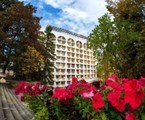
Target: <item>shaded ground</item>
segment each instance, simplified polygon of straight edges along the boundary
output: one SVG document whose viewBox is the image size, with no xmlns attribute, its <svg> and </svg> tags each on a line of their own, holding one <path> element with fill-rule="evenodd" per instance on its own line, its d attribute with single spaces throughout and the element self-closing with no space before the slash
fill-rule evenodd
<svg viewBox="0 0 145 120">
<path fill-rule="evenodd" d="M 1 84 L 0 82 L 0 120 L 32 120 L 33 116 L 33 113 L 21 102 L 20 101 L 16 95 L 15 97 L 15 95 L 12 88 L 19 82 L 17 81 L 6 81 L 10 83 L 5 83 Z"/>
</svg>

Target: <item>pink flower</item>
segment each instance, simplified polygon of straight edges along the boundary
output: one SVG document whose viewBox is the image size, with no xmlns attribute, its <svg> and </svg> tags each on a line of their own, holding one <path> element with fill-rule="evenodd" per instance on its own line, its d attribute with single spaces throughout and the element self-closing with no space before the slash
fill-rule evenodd
<svg viewBox="0 0 145 120">
<path fill-rule="evenodd" d="M 125 101 L 124 100 L 120 98 L 121 92 L 122 91 L 111 91 L 113 92 L 109 92 L 107 96 L 108 100 L 109 101 L 110 101 L 112 106 L 118 110 L 119 112 L 123 112 L 125 109 Z"/>
<path fill-rule="evenodd" d="M 21 92 L 22 94 L 25 93 L 28 86 L 28 83 L 22 81 L 22 82 L 18 84 L 14 91 L 16 95 L 20 94 Z"/>
<path fill-rule="evenodd" d="M 31 96 L 37 96 L 41 94 L 43 92 L 49 87 L 45 86 L 41 86 L 40 83 L 33 84 L 29 84 L 25 82 L 20 82 L 22 83 L 18 84 L 14 91 L 16 95 L 21 94 L 19 93 L 25 94 L 26 93 L 30 95 Z"/>
<path fill-rule="evenodd" d="M 79 94 L 84 97 L 84 99 L 92 98 L 94 95 L 94 91 L 92 90 L 81 90 L 80 89 Z"/>
<path fill-rule="evenodd" d="M 82 83 L 87 83 L 86 80 L 83 79 L 78 82 Z"/>
<path fill-rule="evenodd" d="M 75 92 L 77 87 L 76 88 L 76 84 L 71 84 L 67 86 L 66 89 L 70 90 L 74 92 Z"/>
<path fill-rule="evenodd" d="M 125 120 L 136 120 L 136 118 L 134 114 L 130 112 L 128 112 L 125 116 Z"/>
<path fill-rule="evenodd" d="M 83 95 L 84 99 L 87 99 L 93 97 L 95 92 L 96 92 L 96 90 L 94 86 L 86 82 L 82 82 L 84 83 L 78 83 L 77 86 L 78 92 L 82 97 Z"/>
<path fill-rule="evenodd" d="M 124 98 L 127 104 L 128 102 L 133 109 L 137 109 L 140 105 L 142 101 L 142 100 L 144 97 L 144 93 L 142 89 L 142 87 L 138 82 L 137 80 L 131 80 L 129 81 L 124 84 L 124 88 L 125 92 Z"/>
<path fill-rule="evenodd" d="M 40 87 L 40 83 L 37 83 L 33 84 L 29 84 L 28 94 L 31 96 L 39 96 L 41 93 Z"/>
<path fill-rule="evenodd" d="M 141 76 L 138 82 L 143 86 L 145 86 L 145 78 Z"/>
<path fill-rule="evenodd" d="M 98 93 L 97 93 L 93 96 L 92 100 L 92 104 L 96 111 L 99 111 L 97 110 L 103 107 L 105 103 L 100 94 Z"/>
<path fill-rule="evenodd" d="M 44 91 L 48 89 L 48 86 L 44 85 L 42 85 L 38 88 L 42 91 Z"/>
<path fill-rule="evenodd" d="M 129 79 L 127 78 L 122 78 L 122 82 L 124 83 L 129 81 Z"/>
<path fill-rule="evenodd" d="M 71 90 L 66 89 L 56 88 L 54 94 L 53 93 L 52 98 L 57 98 L 58 100 L 69 99 L 73 98 L 74 96 L 74 95 Z"/>
<path fill-rule="evenodd" d="M 25 97 L 23 96 L 21 96 L 20 99 L 23 103 L 25 101 Z"/>
<path fill-rule="evenodd" d="M 39 90 L 40 84 L 41 83 L 35 83 L 37 84 L 33 84 L 32 89 L 33 90 Z"/>
<path fill-rule="evenodd" d="M 112 74 L 114 75 L 110 75 L 112 76 L 107 79 L 108 80 L 113 81 L 116 82 L 114 81 L 118 82 L 118 76 L 116 74 Z"/>
<path fill-rule="evenodd" d="M 73 79 L 72 77 L 72 84 L 76 84 L 78 80 L 75 76 Z"/>
<path fill-rule="evenodd" d="M 123 89 L 121 84 L 118 83 L 121 82 L 118 78 L 117 75 L 113 75 L 107 79 L 106 82 L 107 85 L 117 90 L 122 90 Z"/>
<path fill-rule="evenodd" d="M 91 90 L 96 91 L 95 87 L 92 85 L 86 82 L 82 83 L 78 83 L 77 85 L 77 88 L 85 90 Z"/>
</svg>

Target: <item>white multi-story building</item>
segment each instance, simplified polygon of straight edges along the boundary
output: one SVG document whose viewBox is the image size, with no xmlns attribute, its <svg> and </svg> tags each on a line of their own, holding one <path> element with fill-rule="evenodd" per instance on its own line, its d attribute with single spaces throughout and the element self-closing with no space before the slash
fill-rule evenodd
<svg viewBox="0 0 145 120">
<path fill-rule="evenodd" d="M 54 66 L 56 67 L 53 72 L 54 78 L 54 83 L 53 87 L 62 87 L 66 86 L 71 83 L 71 81 L 73 77 L 77 77 L 79 79 L 83 78 L 87 81 L 90 82 L 96 79 L 96 63 L 93 55 L 93 51 L 92 50 L 87 48 L 87 37 L 86 37 L 82 35 L 71 32 L 60 28 L 55 27 L 51 27 L 53 28 L 52 32 L 54 35 L 55 51 L 56 57 L 56 61 L 54 61 Z"/>
</svg>

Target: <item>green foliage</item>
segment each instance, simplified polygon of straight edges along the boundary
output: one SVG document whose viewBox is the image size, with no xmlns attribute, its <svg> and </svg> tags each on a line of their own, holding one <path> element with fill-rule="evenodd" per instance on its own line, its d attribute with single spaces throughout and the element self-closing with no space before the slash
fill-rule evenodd
<svg viewBox="0 0 145 120">
<path fill-rule="evenodd" d="M 116 1 L 110 0 L 106 0 L 108 4 L 107 7 L 108 11 L 116 18 L 118 18 L 126 20 L 131 20 L 129 21 L 134 22 L 135 25 L 133 26 L 138 27 L 136 26 L 137 24 L 140 26 L 138 26 L 140 29 L 141 25 L 140 23 L 142 22 L 144 14 L 143 13 L 144 9 L 144 5 L 145 1 L 143 0 L 137 0 L 139 1 L 133 0 L 120 0 Z"/>
<path fill-rule="evenodd" d="M 40 49 L 39 50 L 44 57 L 44 62 L 43 69 L 42 73 L 43 71 L 43 84 L 50 83 L 48 84 L 53 84 L 53 77 L 52 73 L 54 69 L 54 66 L 53 61 L 55 60 L 55 56 L 54 51 L 55 53 L 55 47 L 54 40 L 56 39 L 54 35 L 54 34 L 51 33 L 52 29 L 52 27 L 51 26 L 47 26 L 45 32 L 40 34 L 39 35 L 39 39 L 38 37 L 39 42 L 44 46 L 42 47 L 36 47 L 38 48 L 42 48 Z"/>
<path fill-rule="evenodd" d="M 58 100 L 54 99 L 53 102 L 53 103 L 50 109 L 51 114 L 51 118 L 59 120 L 63 120 L 66 119 L 67 120 L 68 118 L 68 116 L 66 112 L 67 112 L 66 109 L 68 108 L 63 107 L 63 103 L 62 105 Z"/>
<path fill-rule="evenodd" d="M 76 104 L 75 107 L 79 112 L 81 115 L 82 113 L 82 118 L 84 118 L 85 120 L 85 118 L 89 119 L 91 117 L 91 113 L 90 109 L 93 109 L 90 103 L 92 102 L 89 100 L 84 100 L 84 98 L 78 95 L 78 97 L 77 95 L 74 99 L 74 104 Z"/>
<path fill-rule="evenodd" d="M 94 49 L 94 52 L 98 61 L 97 67 L 98 73 L 98 77 L 102 78 L 105 80 L 110 74 L 111 73 L 116 73 L 120 75 L 122 77 L 136 78 L 140 75 L 144 75 L 144 65 L 142 65 L 141 62 L 144 64 L 143 59 L 144 61 L 144 51 L 143 44 L 144 39 L 141 30 L 136 30 L 135 24 L 135 20 L 133 21 L 130 19 L 125 19 L 121 17 L 113 16 L 116 17 L 111 20 L 112 15 L 106 14 L 100 18 L 99 19 L 99 25 L 95 27 L 95 28 L 89 36 L 89 38 L 88 45 Z M 141 23 L 139 23 L 143 26 L 145 24 Z M 117 11 L 113 11 L 116 13 L 117 15 Z M 136 19 L 136 25 L 138 21 Z M 116 3 L 119 4 L 119 3 L 120 2 Z"/>
<path fill-rule="evenodd" d="M 115 1 L 111 0 L 107 0 L 108 3 L 107 8 L 110 13 L 116 18 L 114 19 L 120 19 L 118 20 L 124 21 L 129 23 L 129 27 L 125 28 L 131 33 L 128 37 L 127 41 L 125 42 L 124 49 L 122 50 L 124 53 L 124 57 L 122 65 L 122 67 L 125 67 L 123 68 L 128 70 L 127 71 L 125 70 L 121 71 L 124 74 L 120 74 L 124 77 L 137 78 L 141 75 L 144 76 L 145 74 L 145 60 L 144 62 L 145 56 L 144 52 L 145 38 L 145 1 L 143 0 L 137 0 L 139 1 L 133 0 L 121 0 Z M 117 35 L 119 37 L 120 37 L 118 33 Z M 124 40 L 123 38 L 122 41 Z M 120 70 L 120 68 L 118 69 Z M 128 75 L 125 75 L 126 74 Z"/>
<path fill-rule="evenodd" d="M 47 72 L 46 75 L 47 79 L 49 82 L 49 84 L 53 84 L 53 80 L 52 82 L 53 77 L 52 73 L 54 69 L 54 65 L 53 62 L 55 59 L 55 53 L 54 55 L 55 51 L 55 47 L 54 40 L 57 38 L 54 36 L 55 35 L 51 33 L 52 29 L 52 27 L 51 26 L 47 26 L 45 31 L 46 37 L 46 42 L 45 42 L 47 54 L 48 59 L 46 59 L 45 67 L 44 68 L 45 72 Z"/>
<path fill-rule="evenodd" d="M 46 96 L 49 100 L 49 95 L 48 97 L 46 93 L 43 93 L 42 96 L 33 96 L 25 95 L 25 100 L 27 104 L 28 102 L 28 107 L 32 110 L 35 115 L 34 118 L 34 120 L 49 120 L 48 117 L 49 119 L 49 114 L 46 101 Z"/>
<path fill-rule="evenodd" d="M 145 120 L 145 111 L 144 113 L 145 109 L 145 105 L 144 107 L 145 102 L 145 98 L 144 97 L 142 101 L 143 103 L 142 104 L 136 112 L 138 118 L 141 118 L 141 120 Z M 145 92 L 145 91 L 144 90 L 144 92 Z"/>
<path fill-rule="evenodd" d="M 57 99 L 53 99 L 49 109 L 50 117 L 49 119 L 52 120 L 50 119 L 55 120 L 53 119 L 60 120 L 76 120 L 74 119 L 82 120 L 86 120 L 85 115 L 82 119 L 82 112 L 81 112 L 78 110 L 76 105 L 74 101 L 73 100 L 69 100 L 67 104 L 67 101 L 58 101 Z"/>
<path fill-rule="evenodd" d="M 113 70 L 113 66 L 110 66 L 110 62 L 108 62 L 114 58 L 113 54 L 111 54 L 111 51 L 113 51 L 113 46 L 111 46 L 113 41 L 113 36 L 112 34 L 114 33 L 114 29 L 113 24 L 109 15 L 107 14 L 106 14 L 100 18 L 99 19 L 99 25 L 97 26 L 96 27 L 89 36 L 88 45 L 92 48 L 93 48 L 95 55 L 98 61 L 97 67 L 98 73 L 98 77 L 105 79 L 106 79 Z"/>
<path fill-rule="evenodd" d="M 104 118 L 108 120 L 108 119 L 111 120 L 115 119 L 116 120 L 122 120 L 124 117 L 124 113 L 118 112 L 115 108 L 114 110 L 114 106 L 113 108 L 109 102 L 106 102 L 104 109 L 102 110 L 104 113 L 103 112 Z"/>
<path fill-rule="evenodd" d="M 34 119 L 35 120 L 50 120 L 48 118 L 49 112 L 48 114 L 48 109 L 46 107 L 42 106 L 40 110 L 35 114 Z"/>
</svg>

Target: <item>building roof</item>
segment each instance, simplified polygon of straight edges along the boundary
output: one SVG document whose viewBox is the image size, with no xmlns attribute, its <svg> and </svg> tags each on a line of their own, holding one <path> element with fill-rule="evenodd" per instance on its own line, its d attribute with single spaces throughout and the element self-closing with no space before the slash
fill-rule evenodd
<svg viewBox="0 0 145 120">
<path fill-rule="evenodd" d="M 76 36 L 84 39 L 88 39 L 89 38 L 85 36 L 77 33 L 72 32 L 68 30 L 65 30 L 65 29 L 53 26 L 52 25 L 52 29 L 56 31 L 68 33 L 68 34 Z"/>
</svg>

